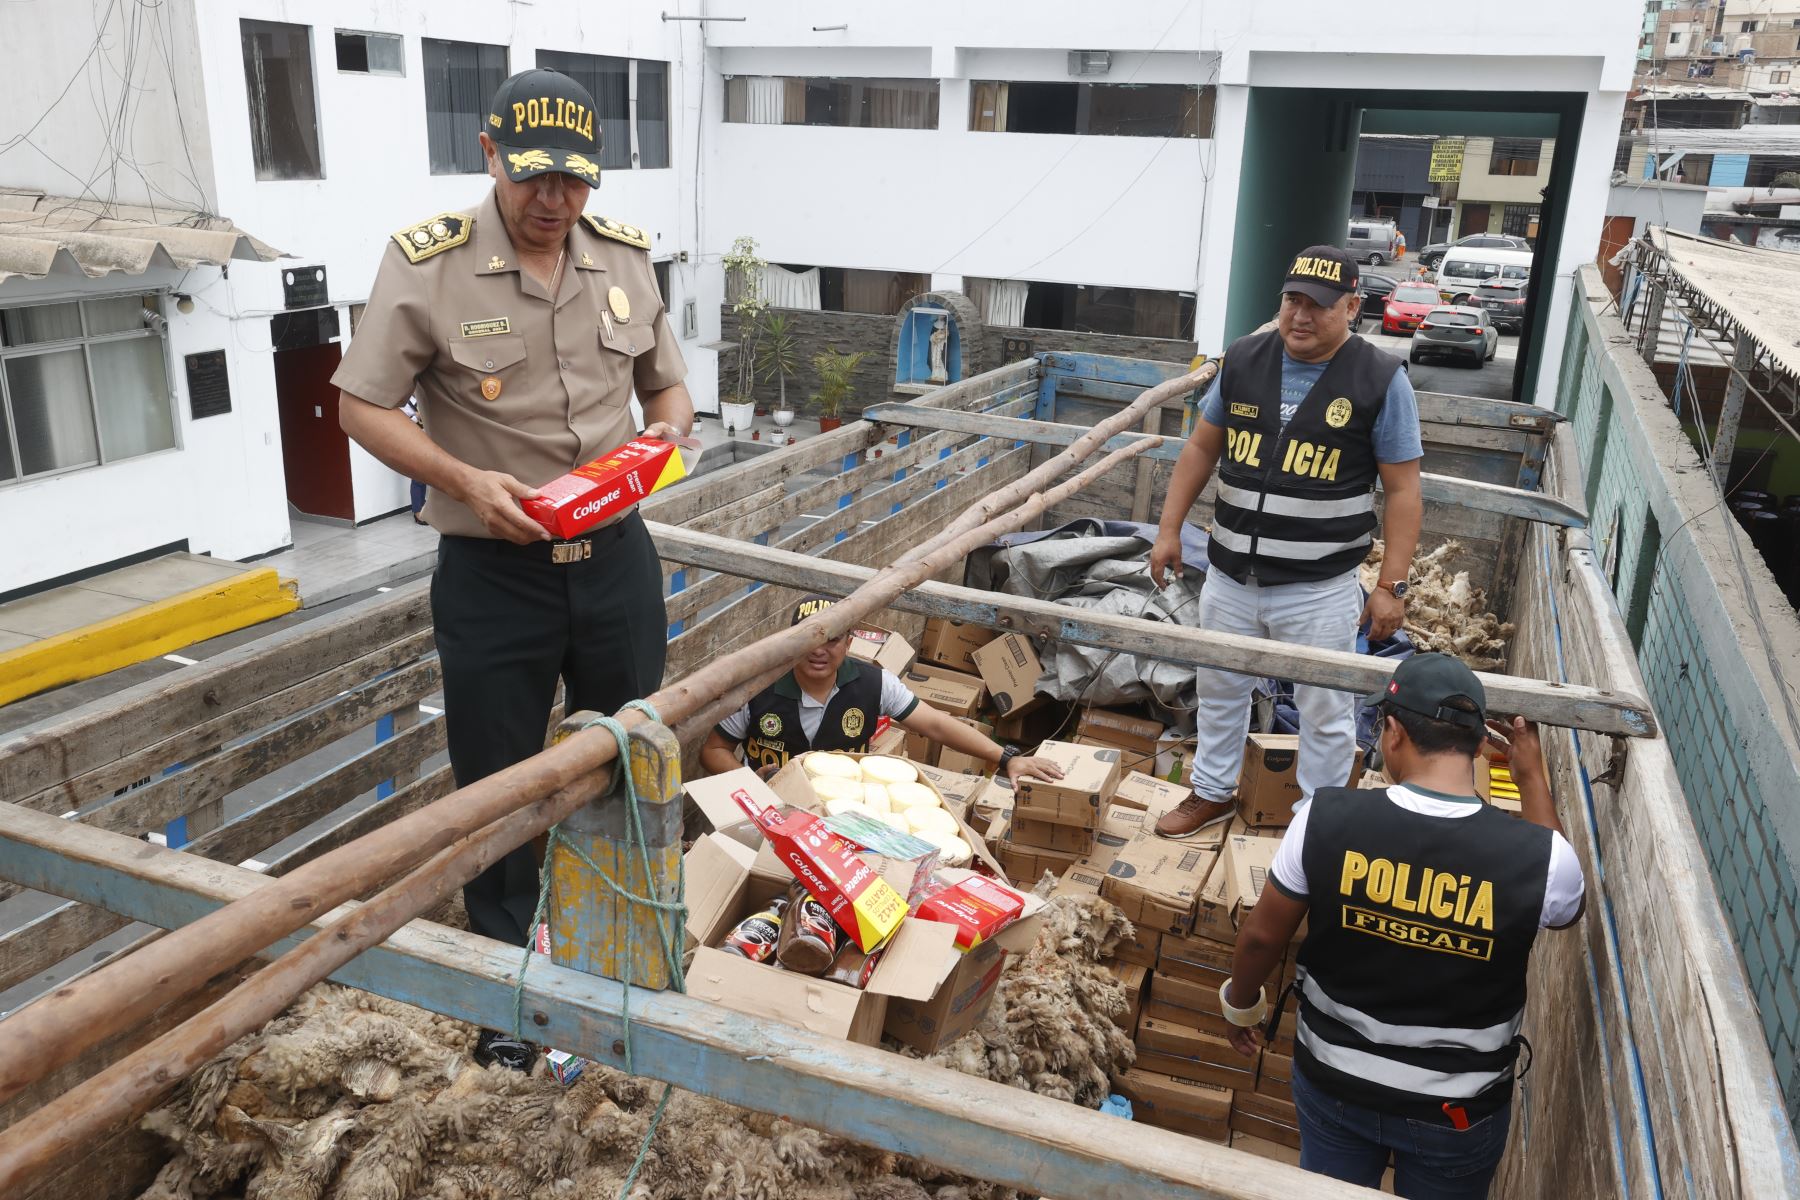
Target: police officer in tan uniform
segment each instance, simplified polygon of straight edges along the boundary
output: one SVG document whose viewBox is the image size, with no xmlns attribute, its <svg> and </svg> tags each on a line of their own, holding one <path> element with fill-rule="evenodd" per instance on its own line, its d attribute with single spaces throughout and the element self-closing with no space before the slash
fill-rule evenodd
<svg viewBox="0 0 1800 1200">
<path fill-rule="evenodd" d="M 494 187 L 472 211 L 440 215 L 392 235 L 361 324 L 332 382 L 341 389 L 340 420 L 345 432 L 392 469 L 429 486 L 424 518 L 442 534 L 431 606 L 443 671 L 449 753 L 457 785 L 465 786 L 540 751 L 558 677 L 566 684 L 566 709 L 609 712 L 662 686 L 667 627 L 658 555 L 636 511 L 576 539 L 556 542 L 520 506 L 537 488 L 637 436 L 628 402 L 636 391 L 649 436 L 685 436 L 695 420 L 681 359 L 651 267 L 648 237 L 633 226 L 582 212 L 600 178 L 598 122 L 590 94 L 568 75 L 535 69 L 508 78 L 497 91 L 480 138 Z M 539 889 L 532 848 L 518 849 L 464 888 L 471 929 L 512 944 L 525 945 Z M 477 1056 L 528 1068 L 533 1050 L 488 1031 Z M 422 429 L 400 410 L 416 394 Z"/>
</svg>

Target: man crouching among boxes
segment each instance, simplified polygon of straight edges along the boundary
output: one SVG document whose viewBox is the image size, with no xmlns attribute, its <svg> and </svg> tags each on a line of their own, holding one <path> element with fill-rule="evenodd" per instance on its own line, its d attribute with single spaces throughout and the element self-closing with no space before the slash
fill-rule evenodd
<svg viewBox="0 0 1800 1200">
<path fill-rule="evenodd" d="M 1397 1195 L 1416 1197 L 1484 1197 L 1506 1145 L 1532 944 L 1541 928 L 1568 928 L 1584 911 L 1584 881 L 1576 854 L 1561 832 L 1535 727 L 1522 718 L 1486 723 L 1484 689 L 1468 666 L 1443 654 L 1419 654 L 1401 663 L 1384 691 L 1368 699 L 1381 707 L 1380 746 L 1393 786 L 1383 789 L 1322 789 L 1300 811 L 1276 852 L 1263 894 L 1237 937 L 1232 974 L 1218 991 L 1234 1047 L 1252 1056 L 1270 1007 L 1264 984 L 1304 919 L 1309 922 L 1294 983 L 1300 994 L 1291 1087 L 1298 1120 L 1303 1168 L 1369 1187 L 1377 1186 L 1392 1156 Z M 1509 742 L 1524 820 L 1484 804 L 1475 794 L 1473 771 L 1487 724 Z"/>
<path fill-rule="evenodd" d="M 1048 780 L 1060 779 L 1063 773 L 1051 760 L 1021 754 L 1017 747 L 1003 747 L 979 731 L 922 702 L 890 672 L 870 664 L 849 659 L 849 633 L 810 650 L 791 671 L 718 724 L 699 753 L 701 764 L 711 775 L 737 769 L 740 745 L 745 762 L 769 779 L 792 757 L 811 751 L 866 752 L 882 716 L 911 732 L 995 766 L 1015 781 L 1023 776 Z M 831 598 L 814 594 L 797 603 L 792 619 L 793 625 L 833 605 Z"/>
</svg>

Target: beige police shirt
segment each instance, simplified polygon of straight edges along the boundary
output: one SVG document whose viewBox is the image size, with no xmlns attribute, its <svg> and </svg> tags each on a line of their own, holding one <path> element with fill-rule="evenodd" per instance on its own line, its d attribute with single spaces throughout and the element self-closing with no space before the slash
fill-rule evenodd
<svg viewBox="0 0 1800 1200">
<path fill-rule="evenodd" d="M 647 251 L 603 235 L 581 222 L 570 232 L 559 290 L 553 301 L 544 285 L 521 269 L 491 193 L 473 213 L 468 239 L 414 263 L 391 239 L 363 316 L 332 383 L 353 396 L 386 408 L 397 408 L 416 395 L 423 428 L 445 451 L 476 468 L 508 472 L 530 486 L 540 486 L 626 442 L 636 431 L 628 405 L 632 391 L 647 395 L 683 381 L 687 370 L 669 325 Z M 490 537 L 472 510 L 432 488 L 423 515 L 442 534 Z"/>
</svg>

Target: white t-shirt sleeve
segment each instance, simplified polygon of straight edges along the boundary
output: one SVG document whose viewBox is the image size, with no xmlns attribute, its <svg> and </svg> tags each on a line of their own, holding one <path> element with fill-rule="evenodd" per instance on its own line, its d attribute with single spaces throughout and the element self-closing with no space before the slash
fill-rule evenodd
<svg viewBox="0 0 1800 1200">
<path fill-rule="evenodd" d="M 1271 875 L 1283 890 L 1295 896 L 1308 896 L 1308 890 L 1302 857 L 1302 852 L 1311 806 L 1310 801 L 1297 811 L 1286 834 L 1282 839 L 1271 864 Z"/>
<path fill-rule="evenodd" d="M 746 704 L 719 722 L 717 728 L 730 738 L 740 742 L 746 740 L 749 728 L 750 716 L 749 705 Z"/>
<path fill-rule="evenodd" d="M 1569 924 L 1580 910 L 1585 890 L 1585 882 L 1578 857 L 1572 846 L 1562 834 L 1554 832 L 1544 900 L 1540 918 L 1540 928 L 1562 927 Z"/>
<path fill-rule="evenodd" d="M 881 671 L 881 690 L 880 697 L 881 715 L 894 720 L 900 720 L 911 714 L 919 702 L 915 694 L 892 673 L 885 670 Z"/>
</svg>

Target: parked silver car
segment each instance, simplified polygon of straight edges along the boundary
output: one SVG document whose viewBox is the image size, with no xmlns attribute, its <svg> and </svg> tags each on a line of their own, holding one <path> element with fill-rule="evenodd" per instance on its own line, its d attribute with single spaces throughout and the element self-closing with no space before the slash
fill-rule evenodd
<svg viewBox="0 0 1800 1200">
<path fill-rule="evenodd" d="M 1430 310 L 1418 326 L 1409 355 L 1410 361 L 1416 365 L 1429 356 L 1453 357 L 1471 360 L 1477 368 L 1495 357 L 1499 338 L 1498 332 L 1490 316 L 1481 308 L 1470 306 L 1440 306 Z"/>
</svg>

